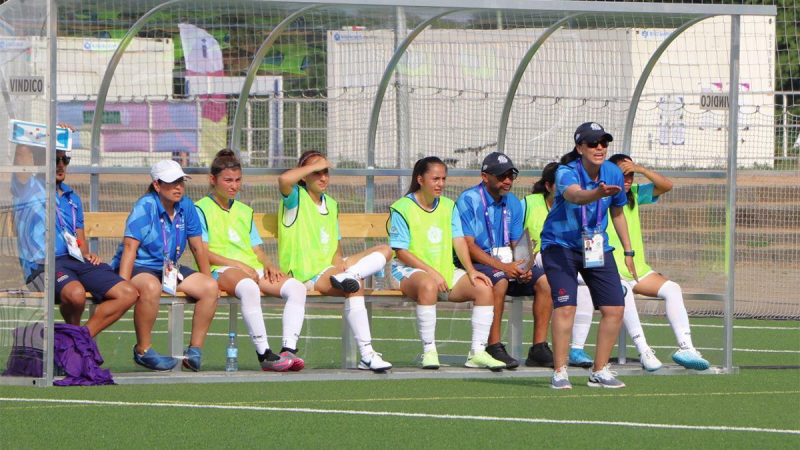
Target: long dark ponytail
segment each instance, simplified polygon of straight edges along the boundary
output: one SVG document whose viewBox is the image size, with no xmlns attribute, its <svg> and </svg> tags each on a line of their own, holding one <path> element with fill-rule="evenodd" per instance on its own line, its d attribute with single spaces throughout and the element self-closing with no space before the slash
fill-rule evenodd
<svg viewBox="0 0 800 450">
<path fill-rule="evenodd" d="M 615 164 L 615 165 L 619 162 L 625 161 L 629 161 L 633 162 L 631 157 L 628 155 L 620 153 L 621 154 L 616 154 L 610 157 L 608 161 Z M 631 189 L 626 193 L 627 199 L 627 205 L 631 210 L 635 207 L 636 203 L 636 199 L 633 194 L 633 190 Z"/>
<path fill-rule="evenodd" d="M 548 196 L 553 195 L 546 189 L 546 183 L 553 185 L 555 184 L 555 175 L 557 170 L 560 164 L 556 162 L 551 162 L 545 166 L 542 172 L 541 178 L 533 184 L 532 194 L 543 194 L 546 199 Z"/>
<path fill-rule="evenodd" d="M 423 158 L 417 161 L 414 166 L 412 174 L 409 188 L 405 195 L 413 193 L 419 190 L 421 186 L 417 180 L 418 176 L 422 176 L 429 171 L 431 165 L 439 164 L 445 167 L 445 171 L 447 171 L 447 167 L 441 159 L 435 156 L 428 156 L 430 157 Z"/>
<path fill-rule="evenodd" d="M 575 147 L 572 151 L 563 155 L 559 162 L 563 165 L 567 165 L 571 162 L 581 158 L 581 156 L 577 149 L 577 147 Z"/>
</svg>

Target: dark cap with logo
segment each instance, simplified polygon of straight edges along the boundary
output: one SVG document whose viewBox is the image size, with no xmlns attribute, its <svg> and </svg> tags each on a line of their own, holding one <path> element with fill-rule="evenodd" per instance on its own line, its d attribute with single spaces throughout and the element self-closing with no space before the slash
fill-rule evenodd
<svg viewBox="0 0 800 450">
<path fill-rule="evenodd" d="M 594 122 L 587 122 L 580 125 L 576 130 L 574 136 L 575 145 L 583 141 L 587 142 L 598 141 L 605 139 L 609 142 L 613 142 L 613 136 L 609 133 L 606 132 L 602 126 Z"/>
<path fill-rule="evenodd" d="M 488 174 L 497 176 L 511 170 L 515 173 L 519 173 L 519 171 L 508 156 L 499 152 L 493 152 L 485 157 L 483 161 L 481 171 Z"/>
</svg>

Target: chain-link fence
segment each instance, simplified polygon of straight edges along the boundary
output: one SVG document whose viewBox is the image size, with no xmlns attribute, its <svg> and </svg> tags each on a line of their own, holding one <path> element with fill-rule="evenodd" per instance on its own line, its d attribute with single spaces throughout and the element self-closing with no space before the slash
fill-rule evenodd
<svg viewBox="0 0 800 450">
<path fill-rule="evenodd" d="M 729 105 L 708 105 L 707 99 L 738 91 L 736 256 L 736 315 L 743 317 L 800 318 L 800 296 L 790 290 L 800 279 L 800 234 L 794 225 L 800 220 L 800 193 L 797 182 L 800 147 L 800 27 L 795 0 L 756 2 L 672 2 L 591 4 L 572 0 L 549 10 L 527 10 L 523 4 L 503 10 L 338 5 L 237 0 L 231 2 L 58 0 L 57 119 L 76 128 L 68 183 L 82 196 L 88 211 L 127 212 L 146 187 L 148 168 L 157 160 L 173 158 L 194 174 L 204 173 L 218 149 L 229 146 L 238 151 L 246 165 L 243 200 L 258 212 L 275 213 L 279 199 L 275 177 L 305 150 L 318 149 L 349 175 L 336 175 L 331 190 L 344 213 L 383 212 L 404 193 L 413 162 L 424 155 L 440 155 L 453 170 L 446 195 L 453 197 L 477 182 L 479 162 L 491 151 L 503 149 L 524 172 L 514 190 L 522 198 L 543 166 L 571 149 L 571 134 L 582 121 L 599 121 L 616 136 L 611 152 L 627 151 L 640 164 L 667 173 L 677 186 L 655 206 L 641 208 L 647 257 L 652 267 L 681 284 L 685 292 L 724 295 L 726 287 L 727 180 L 729 140 Z M 46 66 L 47 39 L 23 39 L 26 22 L 16 19 L 0 22 L 0 48 L 5 82 L 18 66 L 37 76 Z M 48 112 L 23 96 L 4 95 L 6 116 L 45 124 Z M 721 301 L 689 301 L 688 308 L 694 315 L 722 315 Z M 109 261 L 120 241 L 104 240 L 95 243 L 102 257 Z M 5 258 L 17 259 L 16 238 L 5 236 L 0 243 Z M 195 177 L 187 193 L 195 200 L 208 192 L 202 177 Z M 2 287 L 13 290 L 22 274 L 10 264 Z M 731 89 L 732 42 L 738 46 L 738 78 Z M 732 17 L 742 13 L 739 40 L 731 41 Z M 663 303 L 641 303 L 642 312 L 662 313 Z M 345 254 L 364 248 L 364 241 L 345 242 Z M 0 156 L 9 167 L 15 163 L 11 145 Z M 754 3 L 776 6 L 777 17 L 755 8 Z M 20 1 L 13 0 L 0 7 L 5 18 Z M 267 242 L 264 247 L 275 260 L 275 242 Z"/>
</svg>

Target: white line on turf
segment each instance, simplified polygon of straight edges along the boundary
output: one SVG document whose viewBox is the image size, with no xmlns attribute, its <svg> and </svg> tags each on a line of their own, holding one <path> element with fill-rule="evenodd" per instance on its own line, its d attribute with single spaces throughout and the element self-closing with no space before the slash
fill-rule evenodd
<svg viewBox="0 0 800 450">
<path fill-rule="evenodd" d="M 741 352 L 764 353 L 800 354 L 800 350 L 782 350 L 760 349 L 746 349 L 734 348 L 734 351 Z M 396 338 L 374 338 L 373 336 L 372 341 L 381 342 L 409 342 L 418 343 L 420 339 Z M 342 340 L 341 336 L 305 336 L 300 340 Z M 102 334 L 135 334 L 135 331 L 127 330 L 104 330 Z M 472 341 L 460 340 L 455 340 L 437 339 L 436 342 L 440 343 L 463 344 L 468 344 Z M 213 337 L 229 337 L 229 333 L 219 333 L 209 332 L 206 336 Z M 696 347 L 697 350 L 708 351 L 722 351 L 722 348 L 716 348 Z M 650 348 L 657 349 L 663 349 L 674 350 L 675 346 L 658 346 L 654 345 Z M 151 334 L 168 334 L 168 331 L 152 331 Z M 0 330 L 13 330 L 16 328 L 10 327 L 0 327 Z M 249 338 L 248 334 L 238 334 L 237 336 L 243 338 Z M 594 347 L 596 344 L 585 344 L 586 347 Z M 533 344 L 530 342 L 523 342 L 523 346 Z"/>
<path fill-rule="evenodd" d="M 371 411 L 301 408 L 287 408 L 240 405 L 236 406 L 212 404 L 143 402 L 127 402 L 83 400 L 15 398 L 0 398 L 1 402 L 20 402 L 107 406 L 152 407 L 227 410 L 239 411 L 287 412 L 362 416 L 395 417 L 429 419 L 458 420 L 468 420 L 488 422 L 502 422 L 563 425 L 591 425 L 665 429 L 673 429 L 703 431 L 732 431 L 779 434 L 800 435 L 800 430 L 747 427 L 683 425 L 616 421 L 568 420 L 562 420 L 535 418 L 480 416 L 437 414 L 410 413 L 383 411 Z"/>
<path fill-rule="evenodd" d="M 577 394 L 549 396 L 543 395 L 521 396 L 476 396 L 454 397 L 406 397 L 343 399 L 300 399 L 272 400 L 241 402 L 228 402 L 222 404 L 231 405 L 260 405 L 290 403 L 350 403 L 391 402 L 450 401 L 508 400 L 517 400 L 521 401 L 542 399 L 551 400 L 568 400 L 594 398 L 609 399 L 608 395 L 603 394 Z M 800 391 L 763 391 L 759 392 L 716 392 L 694 393 L 637 393 L 625 394 L 617 392 L 613 393 L 615 398 L 626 397 L 630 398 L 653 397 L 715 396 L 746 395 L 777 395 L 800 394 Z"/>
</svg>

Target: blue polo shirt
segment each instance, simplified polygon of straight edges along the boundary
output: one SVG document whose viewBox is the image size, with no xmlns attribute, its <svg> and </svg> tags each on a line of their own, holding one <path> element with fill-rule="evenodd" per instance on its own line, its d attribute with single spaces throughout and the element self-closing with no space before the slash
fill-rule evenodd
<svg viewBox="0 0 800 450">
<path fill-rule="evenodd" d="M 485 217 L 483 203 L 481 199 L 481 194 L 486 199 L 490 222 L 494 239 L 494 247 L 498 248 L 503 246 L 503 235 L 502 212 L 504 206 L 506 210 L 506 224 L 509 234 L 510 242 L 515 242 L 520 239 L 524 230 L 524 213 L 519 199 L 511 192 L 496 201 L 490 196 L 483 183 L 466 190 L 456 199 L 464 234 L 475 238 L 475 243 L 486 253 L 491 254 L 491 245 Z"/>
<path fill-rule="evenodd" d="M 124 236 L 135 239 L 140 242 L 134 265 L 154 270 L 162 270 L 164 262 L 164 229 L 166 233 L 167 246 L 169 253 L 169 258 L 173 261 L 179 260 L 187 245 L 188 237 L 202 236 L 202 225 L 193 202 L 186 195 L 175 206 L 175 221 L 171 220 L 160 200 L 157 193 L 148 193 L 141 197 L 135 204 L 127 220 Z M 118 269 L 124 245 L 121 243 L 111 263 L 112 268 Z M 176 242 L 176 227 L 180 233 L 180 242 Z M 163 230 L 161 224 L 162 219 L 164 224 Z"/>
<path fill-rule="evenodd" d="M 23 274 L 26 279 L 43 264 L 46 256 L 46 241 L 45 236 L 47 224 L 46 213 L 46 180 L 43 174 L 31 175 L 27 182 L 23 183 L 18 179 L 16 174 L 12 174 L 11 181 L 11 190 L 13 209 L 13 223 L 17 238 L 18 255 Z"/>
<path fill-rule="evenodd" d="M 65 230 L 77 238 L 77 229 L 84 229 L 84 213 L 81 200 L 78 194 L 73 191 L 67 184 L 61 183 L 62 195 L 56 195 L 56 216 L 55 256 L 57 257 L 69 254 L 67 246 L 63 236 Z"/>
<path fill-rule="evenodd" d="M 573 185 L 581 185 L 576 168 L 576 160 L 566 165 L 559 166 L 556 173 L 556 189 L 554 203 L 545 221 L 541 235 L 542 250 L 552 245 L 557 245 L 578 251 L 582 251 L 582 229 L 581 206 L 564 200 L 563 194 L 566 188 Z M 624 187 L 623 173 L 615 164 L 605 161 L 601 166 L 597 181 L 591 180 L 585 171 L 581 171 L 581 176 L 586 190 L 595 189 L 601 181 L 608 185 L 616 185 L 621 188 L 621 192 L 611 197 L 605 197 L 600 200 L 600 209 L 603 213 L 603 218 L 599 228 L 603 231 L 604 241 L 604 251 L 610 251 L 614 249 L 608 243 L 608 236 L 606 230 L 609 219 L 609 207 L 614 206 L 620 207 L 626 205 L 627 199 Z M 596 201 L 586 205 L 587 211 L 588 225 L 591 230 L 596 226 L 598 209 Z"/>
<path fill-rule="evenodd" d="M 405 219 L 397 212 L 392 210 L 390 217 L 389 246 L 394 249 L 403 249 L 407 250 L 410 246 L 410 231 Z M 454 209 L 451 223 L 452 235 L 453 239 L 464 236 L 459 216 L 458 205 Z M 413 192 L 405 196 L 410 198 L 418 204 Z M 435 198 L 433 206 L 434 211 L 438 207 L 439 199 Z"/>
</svg>

